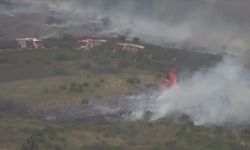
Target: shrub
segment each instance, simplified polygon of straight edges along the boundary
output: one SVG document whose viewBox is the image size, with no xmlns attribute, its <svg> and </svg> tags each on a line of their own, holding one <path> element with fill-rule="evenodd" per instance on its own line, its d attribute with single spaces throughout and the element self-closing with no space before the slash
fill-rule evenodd
<svg viewBox="0 0 250 150">
<path fill-rule="evenodd" d="M 25 60 L 26 65 L 27 64 L 31 64 L 33 62 L 30 60 Z"/>
<path fill-rule="evenodd" d="M 146 111 L 143 116 L 144 120 L 148 120 L 146 121 L 150 120 L 153 115 L 154 114 L 150 111 Z"/>
<path fill-rule="evenodd" d="M 129 61 L 125 60 L 121 60 L 118 64 L 118 68 L 120 69 L 124 69 L 128 68 L 130 64 Z"/>
<path fill-rule="evenodd" d="M 103 55 L 105 54 L 99 54 L 101 55 L 95 58 L 95 62 L 100 65 L 110 65 L 112 63 L 110 59 L 107 57 Z"/>
<path fill-rule="evenodd" d="M 19 102 L 15 102 L 14 100 L 6 99 L 2 100 L 0 102 L 0 112 L 10 113 L 12 114 L 25 115 L 29 115 L 29 113 L 30 109 L 24 104 Z"/>
<path fill-rule="evenodd" d="M 6 58 L 1 58 L 0 60 L 0 64 L 7 63 L 8 61 L 8 59 Z"/>
<path fill-rule="evenodd" d="M 95 87 L 100 87 L 101 86 L 98 82 L 97 84 L 96 82 Z"/>
<path fill-rule="evenodd" d="M 76 88 L 77 84 L 74 82 L 70 84 L 70 90 L 74 90 Z"/>
<path fill-rule="evenodd" d="M 60 88 L 60 90 L 65 91 L 63 90 L 67 90 L 67 86 L 65 85 L 61 85 Z"/>
<path fill-rule="evenodd" d="M 46 19 L 46 23 L 50 25 L 55 24 L 62 24 L 63 22 L 63 21 L 52 16 L 48 16 Z"/>
<path fill-rule="evenodd" d="M 103 17 L 101 20 L 102 24 L 104 28 L 108 28 L 112 25 L 112 21 L 110 17 Z"/>
<path fill-rule="evenodd" d="M 87 82 L 84 82 L 83 85 L 85 87 L 89 87 L 91 85 Z"/>
<path fill-rule="evenodd" d="M 49 89 L 44 89 L 43 93 L 46 94 L 49 92 Z"/>
<path fill-rule="evenodd" d="M 53 129 L 47 128 L 45 129 L 36 131 L 31 134 L 25 141 L 22 145 L 22 146 L 21 150 L 45 150 L 43 149 L 50 150 L 62 150 L 67 149 L 67 145 L 65 144 L 65 140 L 59 137 Z"/>
<path fill-rule="evenodd" d="M 105 142 L 99 142 L 101 143 L 97 143 L 90 145 L 86 145 L 82 147 L 82 150 L 124 150 L 123 146 L 119 145 L 111 145 Z"/>
<path fill-rule="evenodd" d="M 140 38 L 138 37 L 134 37 L 133 39 L 133 43 L 138 44 L 140 43 Z"/>
<path fill-rule="evenodd" d="M 99 82 L 104 83 L 105 81 L 102 77 L 99 81 Z"/>
<path fill-rule="evenodd" d="M 57 54 L 54 58 L 54 60 L 59 61 L 66 61 L 70 60 L 69 56 L 68 56 L 65 54 Z"/>
<path fill-rule="evenodd" d="M 70 91 L 79 92 L 83 92 L 83 86 L 85 85 L 81 84 L 77 84 L 74 82 L 70 84 Z"/>
<path fill-rule="evenodd" d="M 121 42 L 125 42 L 127 38 L 127 37 L 123 35 L 119 35 L 117 38 L 117 41 Z"/>
<path fill-rule="evenodd" d="M 140 84 L 141 82 L 141 80 L 140 79 L 136 77 L 131 77 L 133 78 L 129 78 L 127 81 L 127 83 L 134 84 Z"/>
<path fill-rule="evenodd" d="M 85 98 L 86 99 L 81 100 L 81 104 L 89 104 L 89 99 Z"/>
<path fill-rule="evenodd" d="M 54 75 L 62 76 L 67 74 L 67 73 L 64 68 L 57 68 L 58 69 L 55 69 L 54 73 L 56 74 Z"/>
<path fill-rule="evenodd" d="M 90 67 L 92 67 L 90 63 L 86 63 L 84 64 L 80 64 L 80 69 L 84 69 L 88 70 L 92 68 Z"/>
</svg>

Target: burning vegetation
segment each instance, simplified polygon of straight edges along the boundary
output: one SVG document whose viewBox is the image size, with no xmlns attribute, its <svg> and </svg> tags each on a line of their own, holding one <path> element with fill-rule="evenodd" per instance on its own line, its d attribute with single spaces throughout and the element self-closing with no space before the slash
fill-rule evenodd
<svg viewBox="0 0 250 150">
<path fill-rule="evenodd" d="M 44 150 L 102 150 L 129 150 L 140 149 L 144 150 L 179 149 L 193 150 L 198 149 L 211 150 L 246 150 L 250 149 L 249 127 L 250 123 L 249 98 L 250 82 L 249 73 L 249 20 L 248 16 L 250 4 L 247 0 L 240 0 L 236 3 L 232 0 L 156 0 L 152 1 L 148 0 L 74 0 L 70 1 L 56 0 L 5 0 L 0 2 L 0 75 L 0 150 Z"/>
<path fill-rule="evenodd" d="M 171 88 L 173 88 L 177 86 L 178 76 L 177 78 L 178 69 L 178 65 L 177 65 L 172 68 L 171 69 L 165 76 L 163 79 L 163 80 L 160 84 L 160 88 L 161 90 L 165 90 Z"/>
</svg>

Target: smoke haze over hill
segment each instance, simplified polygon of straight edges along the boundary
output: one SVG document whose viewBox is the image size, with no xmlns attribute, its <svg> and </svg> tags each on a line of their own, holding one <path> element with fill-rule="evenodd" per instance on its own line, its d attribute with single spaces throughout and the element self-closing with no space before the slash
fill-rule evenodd
<svg viewBox="0 0 250 150">
<path fill-rule="evenodd" d="M 58 34 L 62 31 L 69 34 L 87 34 L 84 27 L 90 18 L 95 22 L 99 22 L 102 17 L 110 17 L 112 24 L 111 28 L 102 29 L 102 26 L 98 26 L 93 32 L 98 33 L 119 33 L 140 36 L 146 40 L 161 43 L 170 43 L 202 46 L 213 49 L 220 47 L 239 47 L 245 49 L 249 47 L 250 33 L 249 27 L 250 23 L 248 16 L 250 13 L 250 2 L 246 0 L 240 0 L 236 1 L 230 0 L 221 0 L 217 1 L 213 0 L 157 0 L 153 1 L 147 0 L 139 0 L 135 1 L 129 0 L 125 1 L 119 0 L 75 0 L 71 1 L 55 0 L 47 0 L 45 1 L 33 0 L 11 1 L 5 0 L 5 3 L 0 3 L 0 12 L 16 14 L 18 19 L 12 16 L 13 21 L 17 20 L 17 25 L 25 29 L 25 25 L 21 26 L 21 22 L 26 22 L 27 16 L 23 16 L 23 21 L 18 18 L 22 18 L 15 12 L 33 12 L 46 19 L 32 18 L 34 25 L 28 21 L 27 25 L 37 28 L 41 31 L 33 33 L 44 36 L 50 32 L 50 36 L 54 36 Z M 62 21 L 60 26 L 45 26 L 47 16 L 52 16 Z M 28 30 L 20 31 L 20 35 L 29 35 Z M 3 35 L 8 36 L 4 31 L 0 31 Z M 54 29 L 54 34 L 51 34 L 51 29 Z M 35 23 L 39 21 L 40 27 Z M 63 30 L 57 29 L 62 27 Z"/>
<path fill-rule="evenodd" d="M 152 114 L 151 120 L 157 120 L 161 118 L 174 116 L 177 114 L 187 114 L 197 125 L 227 125 L 231 126 L 249 124 L 250 122 L 250 112 L 248 107 L 250 104 L 249 96 L 250 85 L 249 83 L 250 79 L 248 76 L 249 72 L 243 69 L 241 65 L 231 59 L 226 58 L 222 63 L 206 71 L 198 71 L 193 77 L 186 80 L 181 80 L 178 85 L 178 87 L 158 93 L 152 96 L 141 94 L 131 98 L 134 99 L 133 106 L 137 106 L 133 109 L 132 119 L 142 119 L 145 112 L 150 111 Z"/>
<path fill-rule="evenodd" d="M 196 46 L 214 50 L 218 52 L 226 52 L 234 55 L 236 57 L 225 57 L 223 62 L 205 72 L 201 71 L 196 73 L 189 81 L 183 80 L 180 82 L 178 88 L 166 91 L 155 97 L 150 97 L 150 103 L 145 101 L 146 97 L 142 95 L 135 97 L 137 106 L 133 112 L 134 118 L 138 119 L 142 118 L 142 112 L 149 110 L 153 112 L 153 119 L 158 119 L 170 115 L 175 112 L 188 114 L 198 124 L 223 124 L 228 123 L 235 124 L 250 123 L 250 112 L 248 108 L 250 104 L 249 95 L 250 88 L 249 83 L 249 71 L 245 68 L 249 65 L 250 21 L 249 17 L 250 11 L 250 0 L 139 0 L 79 0 L 71 1 L 49 0 L 43 1 L 35 0 L 9 1 L 5 0 L 5 2 L 0 2 L 0 39 L 10 39 L 22 36 L 36 36 L 43 38 L 58 36 L 65 34 L 79 35 L 118 34 L 125 34 L 131 36 L 140 36 L 143 40 L 163 45 L 172 44 L 178 47 L 190 49 Z"/>
</svg>

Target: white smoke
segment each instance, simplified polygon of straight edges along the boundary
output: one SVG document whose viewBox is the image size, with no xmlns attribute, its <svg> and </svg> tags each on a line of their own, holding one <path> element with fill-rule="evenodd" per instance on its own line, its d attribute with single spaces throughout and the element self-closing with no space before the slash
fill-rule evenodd
<svg viewBox="0 0 250 150">
<path fill-rule="evenodd" d="M 228 124 L 233 125 L 250 124 L 250 113 L 249 109 L 250 103 L 250 79 L 249 74 L 238 61 L 233 58 L 225 58 L 223 62 L 212 68 L 206 71 L 200 71 L 195 73 L 193 77 L 180 82 L 176 88 L 173 88 L 157 94 L 149 98 L 145 95 L 141 95 L 134 97 L 136 105 L 133 112 L 132 117 L 134 119 L 141 119 L 146 111 L 152 112 L 151 120 L 156 120 L 164 117 L 168 117 L 174 114 L 185 114 L 191 117 L 195 124 L 222 125 Z"/>
<path fill-rule="evenodd" d="M 82 14 L 90 13 L 99 16 L 110 16 L 112 20 L 112 27 L 108 32 L 118 32 L 122 33 L 127 32 L 133 36 L 139 36 L 149 41 L 162 43 L 167 42 L 181 44 L 192 43 L 192 44 L 212 49 L 221 48 L 216 51 L 225 51 L 236 56 L 232 57 L 226 56 L 223 61 L 216 66 L 207 70 L 199 71 L 190 78 L 184 80 L 180 80 L 178 87 L 148 96 L 148 94 L 143 94 L 131 97 L 132 101 L 128 104 L 132 109 L 132 115 L 133 119 L 141 119 L 147 111 L 152 112 L 151 120 L 155 120 L 178 113 L 179 114 L 188 114 L 196 124 L 211 124 L 222 125 L 227 124 L 236 125 L 250 123 L 250 113 L 249 109 L 250 103 L 250 81 L 249 72 L 245 67 L 249 60 L 248 54 L 250 46 L 250 32 L 249 28 L 250 22 L 246 14 L 250 14 L 250 2 L 247 0 L 241 0 L 237 1 L 231 0 L 157 0 L 153 1 L 149 0 L 139 0 L 135 1 L 131 0 L 77 0 L 79 1 L 63 3 L 60 8 L 69 12 L 76 3 L 80 7 L 73 7 L 75 12 Z"/>
<path fill-rule="evenodd" d="M 133 119 L 141 119 L 145 111 L 149 111 L 153 113 L 152 119 L 156 120 L 163 117 L 170 116 L 175 113 L 181 113 L 189 115 L 196 124 L 242 124 L 250 122 L 250 112 L 248 107 L 250 106 L 250 85 L 249 72 L 244 68 L 245 63 L 249 62 L 248 56 L 250 39 L 249 21 L 250 7 L 250 0 L 244 0 L 153 0 L 74 0 L 70 1 L 50 0 L 43 1 L 35 0 L 22 0 L 26 5 L 13 5 L 22 1 L 14 0 L 10 4 L 6 1 L 4 4 L 0 4 L 0 14 L 4 12 L 34 12 L 41 15 L 50 16 L 63 21 L 63 25 L 66 26 L 69 33 L 83 33 L 83 29 L 80 25 L 90 21 L 100 20 L 102 17 L 109 16 L 112 21 L 112 26 L 104 32 L 128 33 L 132 36 L 139 36 L 148 41 L 159 43 L 170 42 L 180 44 L 193 43 L 191 44 L 202 46 L 213 49 L 224 47 L 224 50 L 241 58 L 225 58 L 223 62 L 212 68 L 206 71 L 199 71 L 193 77 L 186 80 L 181 80 L 177 88 L 164 91 L 164 92 L 149 96 L 147 94 L 131 97 L 131 106 L 133 110 Z M 48 37 L 55 36 L 59 33 L 64 32 L 65 28 L 58 30 L 45 26 L 48 30 L 47 33 L 42 30 L 44 27 L 43 22 L 35 23 L 35 27 L 41 24 L 42 37 Z M 6 35 L 9 35 L 9 31 L 20 28 L 15 26 L 7 31 Z M 27 24 L 29 25 L 35 22 L 35 17 Z M 70 30 L 77 27 L 78 27 L 74 32 Z M 15 32 L 23 32 L 21 29 Z M 222 49 L 217 51 L 223 51 Z"/>
<path fill-rule="evenodd" d="M 129 29 L 131 36 L 139 36 L 148 41 L 161 43 L 168 42 L 184 45 L 186 43 L 193 43 L 191 44 L 214 49 L 224 47 L 235 47 L 234 43 L 238 43 L 236 46 L 240 48 L 249 48 L 250 33 L 249 28 L 250 22 L 246 14 L 250 14 L 250 2 L 247 0 L 238 0 L 237 2 L 233 0 L 156 0 L 152 1 L 148 0 L 139 0 L 135 1 L 131 0 L 97 0 L 93 1 L 87 0 L 78 0 L 78 4 L 82 4 L 84 10 L 90 10 L 98 14 L 108 15 L 117 22 L 122 22 L 119 24 L 115 24 L 112 28 L 116 31 L 124 32 L 124 30 Z"/>
<path fill-rule="evenodd" d="M 85 35 L 84 28 L 80 25 L 85 25 L 90 18 L 94 18 L 98 21 L 103 17 L 110 17 L 113 23 L 109 29 L 99 30 L 97 32 L 105 33 L 130 34 L 130 36 L 138 36 L 147 41 L 158 44 L 171 43 L 187 46 L 188 45 L 194 45 L 211 49 L 215 49 L 219 47 L 223 50 L 221 47 L 228 48 L 228 47 L 249 48 L 250 32 L 249 28 L 250 22 L 247 14 L 250 14 L 250 1 L 246 0 L 160 0 L 125 0 L 73 0 L 69 1 L 63 0 L 48 0 L 44 1 L 36 0 L 3 0 L 7 2 L 0 4 L 0 13 L 9 9 L 9 12 L 34 12 L 41 15 L 48 16 L 52 16 L 63 21 L 68 28 L 58 29 L 58 34 L 64 31 L 68 34 L 78 35 L 82 33 Z M 38 35 L 41 34 L 46 37 L 46 34 L 51 34 L 51 28 L 49 28 L 48 33 L 42 29 Z M 49 26 L 43 26 L 40 28 L 47 28 Z M 61 15 L 54 15 L 53 13 L 58 13 Z M 40 22 L 41 26 L 43 24 L 41 20 Z M 92 17 L 84 17 L 86 16 L 92 16 Z"/>
</svg>

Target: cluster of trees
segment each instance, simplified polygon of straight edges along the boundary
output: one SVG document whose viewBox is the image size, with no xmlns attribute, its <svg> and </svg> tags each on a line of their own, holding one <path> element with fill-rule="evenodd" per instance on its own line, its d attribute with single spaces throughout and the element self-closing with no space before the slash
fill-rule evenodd
<svg viewBox="0 0 250 150">
<path fill-rule="evenodd" d="M 119 35 L 117 38 L 117 41 L 122 42 L 126 42 L 127 41 L 127 37 L 123 35 Z M 133 37 L 132 39 L 132 43 L 136 44 L 140 44 L 141 42 L 141 41 L 139 37 Z"/>
<path fill-rule="evenodd" d="M 59 137 L 59 135 L 51 128 L 45 128 L 45 129 L 34 131 L 25 141 L 22 146 L 21 150 L 58 150 L 62 150 L 67 149 L 66 139 Z"/>
<path fill-rule="evenodd" d="M 85 87 L 86 88 L 89 88 L 90 87 L 90 83 L 89 82 L 79 83 L 73 82 L 71 83 L 69 84 L 71 85 L 62 85 L 59 89 L 62 91 L 77 92 L 84 92 Z"/>
<path fill-rule="evenodd" d="M 137 77 L 132 77 L 128 79 L 127 82 L 134 85 L 135 84 L 141 84 L 141 80 Z"/>
</svg>

